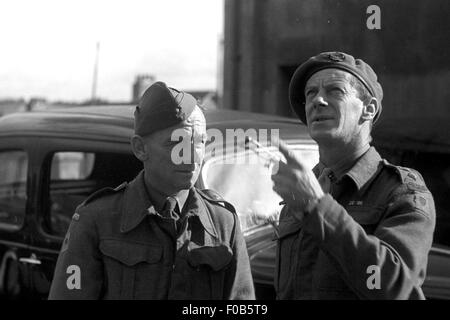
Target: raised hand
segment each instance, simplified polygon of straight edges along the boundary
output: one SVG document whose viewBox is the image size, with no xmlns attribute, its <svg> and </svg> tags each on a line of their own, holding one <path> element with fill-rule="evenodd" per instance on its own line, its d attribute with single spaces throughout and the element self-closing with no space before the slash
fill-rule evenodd
<svg viewBox="0 0 450 320">
<path fill-rule="evenodd" d="M 295 155 L 283 141 L 279 140 L 279 149 L 286 159 L 286 163 L 280 161 L 277 174 L 273 175 L 272 179 L 274 183 L 273 190 L 278 193 L 289 207 L 295 211 L 300 211 L 304 210 L 309 201 L 315 200 L 321 198 L 324 194 L 320 185 L 312 170 L 306 167 L 299 157 Z"/>
</svg>

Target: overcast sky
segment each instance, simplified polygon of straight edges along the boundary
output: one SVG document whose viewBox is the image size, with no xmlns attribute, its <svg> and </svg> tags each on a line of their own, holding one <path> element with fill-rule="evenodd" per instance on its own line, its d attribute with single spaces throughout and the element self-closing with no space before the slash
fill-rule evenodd
<svg viewBox="0 0 450 320">
<path fill-rule="evenodd" d="M 223 33 L 223 0 L 40 0 L 0 0 L 0 98 L 28 98 L 36 96 L 45 97 L 51 100 L 84 100 L 90 98 L 95 58 L 96 42 L 100 42 L 97 96 L 111 100 L 129 100 L 131 96 L 131 86 L 135 75 L 149 73 L 172 86 L 184 89 L 216 89 L 219 40 Z"/>
</svg>

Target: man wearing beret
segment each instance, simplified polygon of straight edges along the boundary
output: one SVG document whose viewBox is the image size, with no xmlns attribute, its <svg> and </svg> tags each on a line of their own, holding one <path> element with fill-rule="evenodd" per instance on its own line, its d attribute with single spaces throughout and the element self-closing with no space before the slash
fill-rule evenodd
<svg viewBox="0 0 450 320">
<path fill-rule="evenodd" d="M 237 216 L 232 206 L 211 191 L 195 189 L 194 185 L 199 175 L 205 151 L 206 127 L 204 115 L 190 94 L 167 87 L 163 82 L 155 82 L 144 94 L 135 110 L 135 134 L 131 140 L 131 147 L 136 157 L 142 161 L 144 168 L 132 182 L 123 184 L 114 189 L 107 188 L 94 193 L 77 208 L 59 256 L 50 292 L 49 299 L 254 299 L 254 291 L 247 252 Z M 182 144 L 183 160 L 188 153 L 188 161 L 180 161 L 178 153 L 172 151 Z"/>
<path fill-rule="evenodd" d="M 432 243 L 435 221 L 435 211 L 433 199 L 420 174 L 412 169 L 396 166 L 383 159 L 371 144 L 371 129 L 381 115 L 383 91 L 372 68 L 363 61 L 341 52 L 325 52 L 309 59 L 296 70 L 291 80 L 289 90 L 290 103 L 302 122 L 307 125 L 309 133 L 319 146 L 320 161 L 311 171 L 281 142 L 280 149 L 287 160 L 287 164 L 281 163 L 277 175 L 273 176 L 274 188 L 287 203 L 280 215 L 275 284 L 278 299 L 425 299 L 421 287 L 425 278 L 428 254 Z"/>
</svg>

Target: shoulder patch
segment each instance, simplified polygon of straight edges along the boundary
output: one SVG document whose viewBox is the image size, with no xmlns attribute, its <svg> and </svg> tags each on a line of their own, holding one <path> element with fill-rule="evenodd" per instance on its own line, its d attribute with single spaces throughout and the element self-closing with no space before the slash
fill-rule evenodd
<svg viewBox="0 0 450 320">
<path fill-rule="evenodd" d="M 225 208 L 233 213 L 237 213 L 233 205 L 228 202 L 221 197 L 220 194 L 213 190 L 209 189 L 202 189 L 204 190 L 197 189 L 197 191 L 202 197 L 210 202 L 217 204 Z"/>
<path fill-rule="evenodd" d="M 383 163 L 388 167 L 394 170 L 400 179 L 401 183 L 407 186 L 409 190 L 414 191 L 428 191 L 424 181 L 420 173 L 413 169 L 405 167 L 399 166 L 394 165 L 388 162 L 387 160 L 383 159 Z"/>
<path fill-rule="evenodd" d="M 96 191 L 86 198 L 80 206 L 83 206 L 89 203 L 106 195 L 113 194 L 118 192 L 122 190 L 127 186 L 127 182 L 122 183 L 122 184 L 115 188 L 108 187 L 100 189 Z"/>
</svg>

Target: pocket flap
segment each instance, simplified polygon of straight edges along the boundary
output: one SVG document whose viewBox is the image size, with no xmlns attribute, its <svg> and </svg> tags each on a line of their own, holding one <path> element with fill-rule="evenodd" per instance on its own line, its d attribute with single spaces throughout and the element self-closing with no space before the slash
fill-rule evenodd
<svg viewBox="0 0 450 320">
<path fill-rule="evenodd" d="M 224 268 L 231 262 L 233 255 L 231 248 L 227 245 L 223 244 L 215 246 L 200 246 L 196 244 L 191 242 L 188 246 L 188 250 L 187 257 L 188 263 L 193 267 L 198 267 L 202 265 L 208 266 L 215 271 L 218 271 Z"/>
<path fill-rule="evenodd" d="M 383 207 L 367 206 L 350 206 L 346 208 L 348 212 L 352 217 L 355 221 L 362 225 L 369 225 L 378 223 L 380 219 L 383 212 Z"/>
<path fill-rule="evenodd" d="M 110 239 L 106 239 L 100 241 L 100 250 L 104 255 L 119 261 L 128 266 L 132 266 L 136 264 L 141 262 L 154 263 L 158 262 L 161 258 L 162 254 L 162 247 L 148 244 L 131 242 L 124 241 L 120 240 Z"/>
<path fill-rule="evenodd" d="M 298 220 L 291 216 L 289 216 L 279 221 L 278 232 L 278 239 L 280 239 L 288 236 L 292 234 L 296 233 L 300 230 L 302 226 L 302 222 Z"/>
</svg>

